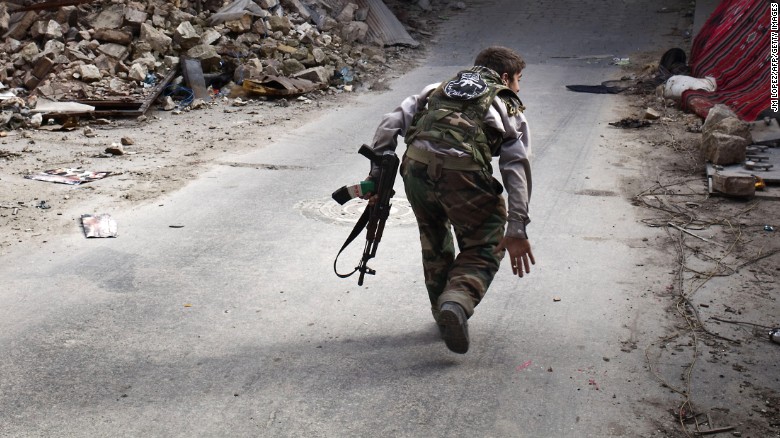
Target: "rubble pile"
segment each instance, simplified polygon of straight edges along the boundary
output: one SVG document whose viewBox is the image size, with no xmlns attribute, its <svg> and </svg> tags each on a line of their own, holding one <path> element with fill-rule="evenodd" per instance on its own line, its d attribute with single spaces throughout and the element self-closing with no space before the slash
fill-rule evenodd
<svg viewBox="0 0 780 438">
<path fill-rule="evenodd" d="M 198 60 L 208 84 L 215 89 L 231 84 L 241 84 L 244 79 L 271 75 L 305 79 L 315 83 L 345 82 L 344 75 L 353 80 L 385 63 L 385 50 L 382 44 L 369 36 L 369 27 L 365 20 L 369 12 L 366 0 L 178 0 L 65 0 L 37 2 L 19 0 L 0 4 L 0 88 L 11 87 L 17 99 L 0 100 L 3 110 L 35 105 L 37 97 L 57 101 L 115 101 L 142 100 L 185 59 Z"/>
</svg>

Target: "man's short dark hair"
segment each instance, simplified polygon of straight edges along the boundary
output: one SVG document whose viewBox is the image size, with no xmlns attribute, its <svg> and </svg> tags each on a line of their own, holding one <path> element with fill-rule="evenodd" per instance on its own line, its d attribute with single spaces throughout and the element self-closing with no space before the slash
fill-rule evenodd
<svg viewBox="0 0 780 438">
<path fill-rule="evenodd" d="M 525 62 L 519 54 L 510 48 L 499 46 L 493 46 L 482 50 L 477 56 L 475 60 L 475 65 L 487 67 L 495 71 L 500 75 L 506 73 L 510 76 L 521 72 L 525 67 Z"/>
</svg>

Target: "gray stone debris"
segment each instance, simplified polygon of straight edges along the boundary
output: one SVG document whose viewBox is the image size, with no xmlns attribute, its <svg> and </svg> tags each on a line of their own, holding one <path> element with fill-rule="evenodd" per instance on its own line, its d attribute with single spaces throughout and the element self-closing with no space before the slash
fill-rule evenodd
<svg viewBox="0 0 780 438">
<path fill-rule="evenodd" d="M 350 85 L 356 85 L 373 72 L 381 68 L 390 56 L 380 42 L 371 40 L 365 20 L 369 10 L 363 1 L 349 0 L 96 0 L 71 6 L 62 6 L 10 14 L 8 3 L 0 1 L 0 84 L 21 91 L 20 100 L 32 106 L 38 96 L 57 96 L 58 101 L 127 99 L 141 101 L 147 98 L 154 85 L 179 65 L 180 58 L 185 56 L 200 61 L 204 76 L 232 79 L 234 84 L 220 84 L 220 89 L 242 83 L 244 79 L 269 75 L 295 76 L 346 90 L 344 81 L 334 76 L 334 72 L 346 69 L 353 73 Z M 160 101 L 167 110 L 178 107 L 171 97 Z M 430 10 L 433 0 L 419 0 L 421 9 Z M 22 120 L 30 118 L 19 111 Z M 442 8 L 450 4 L 441 0 Z"/>
</svg>

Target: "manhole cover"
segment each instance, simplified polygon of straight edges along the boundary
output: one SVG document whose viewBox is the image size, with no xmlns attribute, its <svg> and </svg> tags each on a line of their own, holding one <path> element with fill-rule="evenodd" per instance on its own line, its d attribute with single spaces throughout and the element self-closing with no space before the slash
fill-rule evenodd
<svg viewBox="0 0 780 438">
<path fill-rule="evenodd" d="M 305 217 L 331 223 L 353 226 L 359 219 L 366 207 L 367 201 L 360 199 L 353 199 L 343 205 L 340 205 L 330 198 L 315 200 L 307 200 L 298 202 L 295 206 L 296 209 L 300 210 Z M 389 225 L 412 225 L 416 223 L 414 215 L 407 199 L 395 197 L 391 201 L 391 209 L 387 224 Z"/>
</svg>

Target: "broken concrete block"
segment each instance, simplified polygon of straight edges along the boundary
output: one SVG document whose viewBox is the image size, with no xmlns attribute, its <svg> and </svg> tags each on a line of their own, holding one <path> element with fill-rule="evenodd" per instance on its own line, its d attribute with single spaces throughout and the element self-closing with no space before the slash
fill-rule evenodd
<svg viewBox="0 0 780 438">
<path fill-rule="evenodd" d="M 752 137 L 748 124 L 735 117 L 726 117 L 714 123 L 706 123 L 702 128 L 702 137 L 709 135 L 715 132 L 718 132 L 726 134 L 739 136 L 746 139 L 750 145 L 752 142 Z"/>
<path fill-rule="evenodd" d="M 34 76 L 40 79 L 45 78 L 54 66 L 54 62 L 49 58 L 45 56 L 41 56 L 35 63 L 32 72 Z"/>
<path fill-rule="evenodd" d="M 351 21 L 342 28 L 341 36 L 344 43 L 365 42 L 366 37 L 368 30 L 368 25 L 364 22 Z"/>
<path fill-rule="evenodd" d="M 256 3 L 262 8 L 266 10 L 268 10 L 274 8 L 279 5 L 279 0 L 255 0 L 255 4 Z"/>
<path fill-rule="evenodd" d="M 291 76 L 306 69 L 305 67 L 300 61 L 290 58 L 292 59 L 287 59 L 282 62 L 282 69 L 283 73 L 287 76 Z"/>
<path fill-rule="evenodd" d="M 132 8 L 126 8 L 124 16 L 123 24 L 139 30 L 141 25 L 148 19 L 148 15 L 145 11 Z"/>
<path fill-rule="evenodd" d="M 127 58 L 129 54 L 129 49 L 125 46 L 113 43 L 108 43 L 100 45 L 96 50 L 101 53 L 111 57 L 117 60 L 121 61 Z"/>
<path fill-rule="evenodd" d="M 97 66 L 99 70 L 103 70 L 108 72 L 110 74 L 116 74 L 117 70 L 117 66 L 119 62 L 116 58 L 111 57 L 104 54 L 101 54 L 95 58 L 93 62 L 95 66 Z"/>
<path fill-rule="evenodd" d="M 176 29 L 174 33 L 173 40 L 183 49 L 187 50 L 199 44 L 201 37 L 193 26 L 188 22 L 181 22 Z"/>
<path fill-rule="evenodd" d="M 133 35 L 129 32 L 123 30 L 117 29 L 107 29 L 96 29 L 93 37 L 97 40 L 103 42 L 120 44 L 121 45 L 129 45 L 133 40 Z"/>
<path fill-rule="evenodd" d="M 312 51 L 312 55 L 314 59 L 317 64 L 321 64 L 325 61 L 327 57 L 325 53 L 321 48 L 317 47 L 315 47 Z"/>
<path fill-rule="evenodd" d="M 347 3 L 344 7 L 335 18 L 337 22 L 342 23 L 348 23 L 354 20 L 355 12 L 359 7 L 354 3 Z"/>
<path fill-rule="evenodd" d="M 317 67 L 309 68 L 294 74 L 293 77 L 308 80 L 315 83 L 328 83 L 334 72 L 334 68 L 330 66 L 326 67 L 322 66 Z"/>
<path fill-rule="evenodd" d="M 0 5 L 0 34 L 7 32 L 10 24 L 10 16 L 8 12 L 7 2 L 2 2 Z"/>
<path fill-rule="evenodd" d="M 727 106 L 723 104 L 715 104 L 709 111 L 702 128 L 704 130 L 707 125 L 715 124 L 722 120 L 726 118 L 738 118 L 736 114 Z"/>
<path fill-rule="evenodd" d="M 30 33 L 33 38 L 39 38 L 47 40 L 56 39 L 61 39 L 63 35 L 61 25 L 53 20 L 44 21 L 44 20 L 35 22 L 31 28 Z"/>
<path fill-rule="evenodd" d="M 40 50 L 35 42 L 30 42 L 23 47 L 19 52 L 19 54 L 24 61 L 30 63 L 40 52 Z"/>
<path fill-rule="evenodd" d="M 717 192 L 731 196 L 742 197 L 751 197 L 755 196 L 755 180 L 753 176 L 726 176 L 716 172 L 712 177 L 712 189 Z"/>
<path fill-rule="evenodd" d="M 180 61 L 179 57 L 173 56 L 165 56 L 163 60 L 163 65 L 168 68 L 171 68 L 178 65 Z"/>
<path fill-rule="evenodd" d="M 268 31 L 265 24 L 264 20 L 260 19 L 258 19 L 252 24 L 251 31 L 255 34 L 260 36 L 265 35 L 266 35 Z"/>
<path fill-rule="evenodd" d="M 225 27 L 229 29 L 232 32 L 241 34 L 246 32 L 250 30 L 252 26 L 252 16 L 248 14 L 244 14 L 241 18 L 234 20 L 227 21 L 224 23 Z"/>
<path fill-rule="evenodd" d="M 651 108 L 647 108 L 645 111 L 644 118 L 648 120 L 656 120 L 660 118 L 661 114 L 657 111 Z"/>
<path fill-rule="evenodd" d="M 267 27 L 269 31 L 274 32 L 281 31 L 285 36 L 293 29 L 293 25 L 289 18 L 285 16 L 285 17 L 272 16 L 267 18 Z"/>
<path fill-rule="evenodd" d="M 125 6 L 120 4 L 116 4 L 102 9 L 100 13 L 93 19 L 89 22 L 90 26 L 94 29 L 118 29 L 123 25 L 125 13 Z"/>
<path fill-rule="evenodd" d="M 176 108 L 176 104 L 171 96 L 166 96 L 162 98 L 162 109 L 166 111 L 170 111 Z"/>
<path fill-rule="evenodd" d="M 209 28 L 210 29 L 205 30 L 201 36 L 200 40 L 200 44 L 210 45 L 217 41 L 222 37 L 221 33 L 213 29 Z"/>
<path fill-rule="evenodd" d="M 24 13 L 21 19 L 12 24 L 9 24 L 9 29 L 6 35 L 4 36 L 19 40 L 23 39 L 34 22 L 36 22 L 38 18 L 37 12 L 33 11 L 28 11 Z"/>
<path fill-rule="evenodd" d="M 85 82 L 93 82 L 98 81 L 103 78 L 97 66 L 93 65 L 85 64 L 86 65 L 81 65 L 77 68 L 77 72 L 81 80 Z"/>
<path fill-rule="evenodd" d="M 51 39 L 46 41 L 41 55 L 48 55 L 56 58 L 58 56 L 62 55 L 65 50 L 65 45 L 62 41 Z"/>
<path fill-rule="evenodd" d="M 746 148 L 750 143 L 745 138 L 738 136 L 726 134 L 719 132 L 714 132 L 703 137 L 702 144 L 702 151 L 704 159 L 716 165 L 724 165 L 737 164 L 744 161 L 746 157 Z"/>
<path fill-rule="evenodd" d="M 187 51 L 187 57 L 192 59 L 199 60 L 204 70 L 207 70 L 218 66 L 221 58 L 214 46 L 201 44 L 196 46 L 195 46 Z"/>
<path fill-rule="evenodd" d="M 141 25 L 140 35 L 139 39 L 148 43 L 153 48 L 151 49 L 161 54 L 166 54 L 171 47 L 172 39 L 159 30 L 152 26 L 145 23 Z"/>
<path fill-rule="evenodd" d="M 113 143 L 108 147 L 105 150 L 105 152 L 116 156 L 124 155 L 124 150 L 121 144 Z"/>
<path fill-rule="evenodd" d="M 28 71 L 25 75 L 23 79 L 24 87 L 31 91 L 35 89 L 41 81 L 40 79 L 36 77 L 33 73 Z"/>
<path fill-rule="evenodd" d="M 69 27 L 73 27 L 78 25 L 79 9 L 75 6 L 61 6 L 57 11 L 54 17 L 54 20 L 63 25 L 67 25 Z"/>
<path fill-rule="evenodd" d="M 148 73 L 148 69 L 147 66 L 141 63 L 134 63 L 130 68 L 128 72 L 128 77 L 133 80 L 140 82 L 144 81 Z"/>
</svg>

